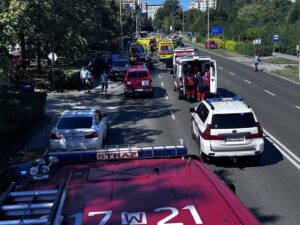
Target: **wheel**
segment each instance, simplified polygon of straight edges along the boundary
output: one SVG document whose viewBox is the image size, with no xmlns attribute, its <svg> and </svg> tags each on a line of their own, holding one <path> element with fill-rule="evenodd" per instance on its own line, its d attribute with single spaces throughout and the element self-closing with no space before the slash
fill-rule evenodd
<svg viewBox="0 0 300 225">
<path fill-rule="evenodd" d="M 198 139 L 199 153 L 199 154 L 201 157 L 204 163 L 205 162 L 206 163 L 210 161 L 209 158 L 210 157 L 206 155 L 202 152 L 201 145 L 201 139 L 199 135 Z"/>
</svg>

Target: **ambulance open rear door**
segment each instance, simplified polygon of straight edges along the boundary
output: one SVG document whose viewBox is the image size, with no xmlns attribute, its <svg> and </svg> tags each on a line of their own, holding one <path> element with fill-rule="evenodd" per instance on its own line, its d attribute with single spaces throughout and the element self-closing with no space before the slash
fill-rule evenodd
<svg viewBox="0 0 300 225">
<path fill-rule="evenodd" d="M 215 95 L 217 92 L 217 69 L 216 60 L 211 60 L 210 63 L 210 75 L 211 73 L 210 80 L 210 93 L 214 93 Z"/>
</svg>

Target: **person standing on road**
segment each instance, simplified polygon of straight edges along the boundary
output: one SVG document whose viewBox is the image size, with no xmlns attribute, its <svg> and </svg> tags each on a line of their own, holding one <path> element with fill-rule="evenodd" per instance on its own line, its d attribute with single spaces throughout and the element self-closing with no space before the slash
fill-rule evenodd
<svg viewBox="0 0 300 225">
<path fill-rule="evenodd" d="M 253 59 L 254 64 L 255 68 L 255 72 L 259 71 L 258 70 L 258 66 L 261 60 L 260 59 L 259 55 L 257 54 L 256 53 Z"/>
<path fill-rule="evenodd" d="M 104 70 L 101 76 L 101 87 L 102 95 L 105 94 L 105 95 L 107 94 L 108 84 L 108 75 L 106 70 Z"/>
<path fill-rule="evenodd" d="M 80 73 L 80 77 L 82 84 L 82 88 L 85 89 L 87 88 L 87 80 L 89 73 L 87 66 L 84 66 L 81 71 Z"/>
</svg>

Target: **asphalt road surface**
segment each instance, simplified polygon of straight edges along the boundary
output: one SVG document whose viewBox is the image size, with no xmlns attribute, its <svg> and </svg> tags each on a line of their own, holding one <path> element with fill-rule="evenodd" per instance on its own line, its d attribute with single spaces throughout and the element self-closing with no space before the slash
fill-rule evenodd
<svg viewBox="0 0 300 225">
<path fill-rule="evenodd" d="M 300 224 L 300 184 L 299 161 L 290 154 L 284 153 L 286 149 L 293 152 L 296 156 L 300 156 L 300 140 L 299 136 L 300 130 L 300 124 L 299 120 L 300 110 L 295 106 L 300 106 L 300 86 L 295 84 L 261 72 L 255 73 L 254 69 L 220 57 L 213 56 L 218 62 L 218 83 L 219 93 L 223 96 L 243 96 L 245 100 L 254 110 L 263 127 L 273 138 L 265 137 L 265 151 L 259 163 L 250 162 L 245 160 L 239 160 L 236 164 L 229 160 L 218 160 L 209 165 L 223 180 L 233 182 L 236 187 L 238 196 L 263 224 L 294 225 Z M 129 144 L 140 146 L 178 144 L 182 138 L 195 154 L 199 152 L 198 147 L 191 137 L 190 117 L 189 108 L 197 103 L 191 104 L 183 100 L 178 100 L 178 95 L 173 90 L 172 76 L 168 69 L 164 69 L 161 64 L 156 64 L 157 68 L 153 74 L 155 89 L 154 98 L 147 98 L 137 97 L 125 99 L 123 95 L 122 83 L 111 83 L 108 97 L 102 96 L 97 88 L 90 93 L 83 92 L 55 93 L 49 94 L 46 108 L 46 112 L 52 117 L 52 121 L 45 125 L 27 145 L 27 147 L 46 147 L 48 143 L 49 133 L 56 120 L 56 115 L 63 110 L 81 106 L 99 108 L 108 113 L 110 120 L 110 125 L 108 145 L 123 144 Z"/>
</svg>

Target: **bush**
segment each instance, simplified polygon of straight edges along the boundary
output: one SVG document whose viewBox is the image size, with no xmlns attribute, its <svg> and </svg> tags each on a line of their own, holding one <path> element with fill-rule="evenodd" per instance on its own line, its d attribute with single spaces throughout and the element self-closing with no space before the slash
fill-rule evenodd
<svg viewBox="0 0 300 225">
<path fill-rule="evenodd" d="M 250 56 L 253 56 L 255 53 L 256 47 L 251 43 L 238 43 L 235 47 L 235 51 L 242 54 Z"/>
<path fill-rule="evenodd" d="M 67 69 L 69 70 L 59 71 L 55 71 L 54 74 L 55 84 L 55 88 L 56 90 L 71 89 L 79 89 L 81 88 L 80 71 L 79 69 Z M 52 84 L 53 84 L 52 73 L 52 71 L 48 71 L 48 78 L 51 83 Z"/>
<path fill-rule="evenodd" d="M 225 42 L 223 44 L 224 48 L 232 51 L 235 51 L 235 48 L 237 44 L 237 42 L 233 40 L 226 40 L 222 41 Z"/>
<path fill-rule="evenodd" d="M 0 95 L 0 145 L 2 150 L 1 154 L 5 156 L 9 155 L 13 145 L 14 146 L 21 141 L 24 136 L 32 130 L 37 122 L 44 114 L 44 107 L 46 99 L 46 94 L 33 92 L 34 93 L 25 92 L 20 93 L 8 93 Z"/>
</svg>

